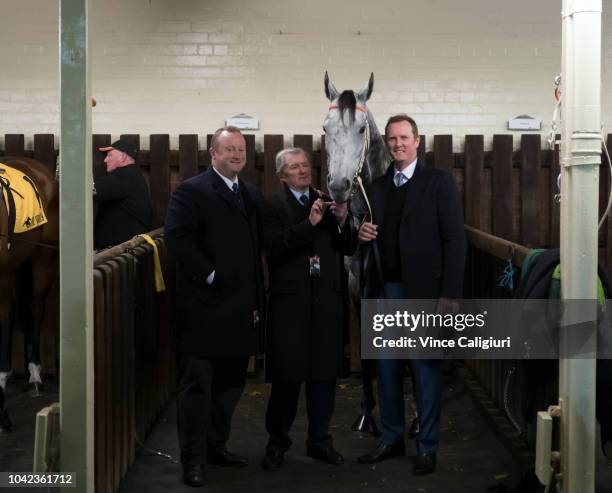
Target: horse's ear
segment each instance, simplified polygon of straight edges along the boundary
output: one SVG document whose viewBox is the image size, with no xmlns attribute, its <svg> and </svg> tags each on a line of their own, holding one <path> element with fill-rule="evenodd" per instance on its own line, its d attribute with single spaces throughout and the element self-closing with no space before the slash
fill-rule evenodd
<svg viewBox="0 0 612 493">
<path fill-rule="evenodd" d="M 357 96 L 360 100 L 365 102 L 369 100 L 373 91 L 374 81 L 374 75 L 372 71 L 367 85 L 359 92 Z"/>
<path fill-rule="evenodd" d="M 333 101 L 337 98 L 339 94 L 337 90 L 331 81 L 330 80 L 327 71 L 325 73 L 324 82 L 324 86 L 326 97 L 330 100 L 328 101 Z"/>
</svg>

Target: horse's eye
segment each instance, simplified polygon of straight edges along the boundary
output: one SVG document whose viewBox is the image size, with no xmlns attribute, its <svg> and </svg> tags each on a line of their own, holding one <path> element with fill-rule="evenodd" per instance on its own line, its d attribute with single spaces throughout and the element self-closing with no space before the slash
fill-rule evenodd
<svg viewBox="0 0 612 493">
<path fill-rule="evenodd" d="M 326 129 L 324 125 L 322 128 L 324 133 L 326 133 Z"/>
<path fill-rule="evenodd" d="M 360 129 L 359 133 L 362 134 L 365 132 L 365 126 L 364 126 Z"/>
</svg>

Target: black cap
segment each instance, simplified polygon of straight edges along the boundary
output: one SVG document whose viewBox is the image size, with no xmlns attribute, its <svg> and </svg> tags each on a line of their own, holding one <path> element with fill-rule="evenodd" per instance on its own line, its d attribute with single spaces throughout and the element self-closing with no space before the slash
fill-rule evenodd
<svg viewBox="0 0 612 493">
<path fill-rule="evenodd" d="M 138 152 L 135 146 L 134 146 L 128 141 L 123 139 L 119 139 L 107 147 L 103 147 L 99 148 L 100 151 L 107 152 L 114 149 L 124 153 L 136 160 Z"/>
</svg>

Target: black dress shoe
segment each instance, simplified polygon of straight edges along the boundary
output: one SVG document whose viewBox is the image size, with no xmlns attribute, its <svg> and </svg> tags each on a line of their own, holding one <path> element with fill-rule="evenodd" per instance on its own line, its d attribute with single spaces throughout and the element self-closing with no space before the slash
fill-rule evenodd
<svg viewBox="0 0 612 493">
<path fill-rule="evenodd" d="M 282 464 L 284 460 L 284 451 L 281 449 L 275 449 L 266 450 L 266 455 L 262 460 L 261 465 L 264 470 L 271 471 L 278 469 Z"/>
<path fill-rule="evenodd" d="M 436 468 L 436 454 L 419 453 L 415 458 L 413 470 L 414 475 L 421 476 L 434 472 Z"/>
<path fill-rule="evenodd" d="M 402 441 L 391 444 L 380 443 L 374 450 L 367 454 L 358 457 L 358 462 L 364 464 L 375 463 L 380 462 L 389 458 L 396 457 L 405 456 L 405 445 L 403 441 Z"/>
<path fill-rule="evenodd" d="M 202 487 L 205 483 L 205 474 L 204 470 L 201 465 L 194 465 L 192 466 L 185 466 L 183 469 L 183 482 L 187 485 L 193 487 Z"/>
<path fill-rule="evenodd" d="M 419 432 L 419 423 L 418 418 L 414 418 L 410 426 L 408 433 L 409 438 L 414 440 L 417 436 Z"/>
<path fill-rule="evenodd" d="M 232 467 L 244 467 L 248 465 L 248 459 L 244 457 L 226 450 L 220 450 L 208 454 L 207 461 L 210 464 L 221 466 Z"/>
<path fill-rule="evenodd" d="M 344 461 L 343 456 L 339 453 L 330 445 L 328 446 L 307 446 L 307 455 L 312 458 L 329 464 L 338 466 L 343 465 Z"/>
</svg>

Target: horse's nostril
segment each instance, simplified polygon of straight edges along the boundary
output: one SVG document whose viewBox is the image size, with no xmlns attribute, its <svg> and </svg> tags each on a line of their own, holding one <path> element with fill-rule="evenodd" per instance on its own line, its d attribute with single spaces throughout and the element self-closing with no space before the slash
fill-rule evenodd
<svg viewBox="0 0 612 493">
<path fill-rule="evenodd" d="M 327 177 L 327 181 L 328 185 L 331 184 L 332 179 L 331 175 L 328 175 Z"/>
<path fill-rule="evenodd" d="M 347 177 L 345 180 L 345 188 L 348 189 L 350 188 L 350 181 Z"/>
</svg>

